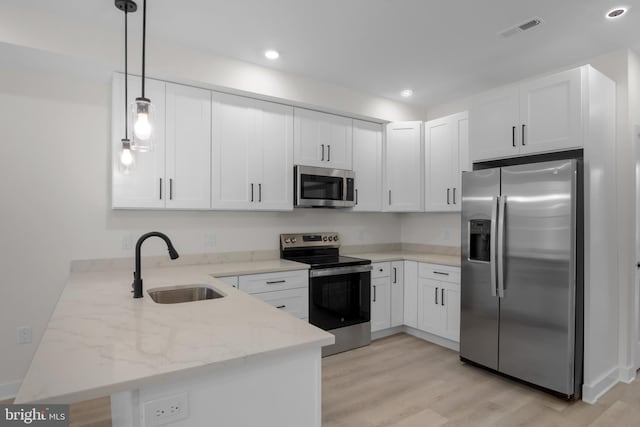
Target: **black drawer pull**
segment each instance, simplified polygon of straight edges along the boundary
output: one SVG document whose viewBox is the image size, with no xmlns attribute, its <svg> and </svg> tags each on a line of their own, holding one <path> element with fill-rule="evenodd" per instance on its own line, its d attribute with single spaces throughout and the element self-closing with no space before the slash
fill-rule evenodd
<svg viewBox="0 0 640 427">
<path fill-rule="evenodd" d="M 450 274 L 448 273 L 436 271 L 433 271 L 434 274 L 436 274 L 448 276 Z"/>
<path fill-rule="evenodd" d="M 275 281 L 267 281 L 266 284 L 273 284 L 286 283 L 286 280 L 279 280 Z"/>
<path fill-rule="evenodd" d="M 282 305 L 275 307 L 278 309 L 282 309 L 286 308 L 286 305 Z"/>
</svg>

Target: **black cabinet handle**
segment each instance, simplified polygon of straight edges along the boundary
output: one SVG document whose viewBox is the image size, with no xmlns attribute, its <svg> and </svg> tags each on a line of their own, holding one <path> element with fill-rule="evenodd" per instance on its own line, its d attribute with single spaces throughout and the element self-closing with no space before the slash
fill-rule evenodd
<svg viewBox="0 0 640 427">
<path fill-rule="evenodd" d="M 159 199 L 162 200 L 163 196 L 162 197 L 163 189 L 163 185 L 162 187 L 163 181 L 161 177 L 159 180 Z"/>
<path fill-rule="evenodd" d="M 251 202 L 254 202 L 254 184 L 252 183 L 250 184 L 251 190 Z"/>
<path fill-rule="evenodd" d="M 327 152 L 328 150 L 327 161 L 331 162 L 330 161 L 331 147 L 330 145 L 327 145 Z"/>
<path fill-rule="evenodd" d="M 358 189 L 355 189 L 355 203 L 357 206 L 358 202 Z"/>
<path fill-rule="evenodd" d="M 283 309 L 286 308 L 286 305 L 280 305 L 275 308 L 279 309 Z"/>
<path fill-rule="evenodd" d="M 525 124 L 522 124 L 522 144 L 523 146 L 526 145 L 525 138 Z"/>
<path fill-rule="evenodd" d="M 445 289 L 441 288 L 441 304 L 442 306 L 446 305 L 444 303 L 444 290 Z"/>
<path fill-rule="evenodd" d="M 435 305 L 438 305 L 438 289 L 436 286 L 435 291 Z"/>
<path fill-rule="evenodd" d="M 448 273 L 436 271 L 433 271 L 434 274 L 436 274 L 448 276 L 450 274 Z"/>
<path fill-rule="evenodd" d="M 286 280 L 279 280 L 275 281 L 267 281 L 266 284 L 273 284 L 286 283 Z"/>
<path fill-rule="evenodd" d="M 169 180 L 169 199 L 172 200 L 173 198 L 173 180 L 171 177 Z"/>
<path fill-rule="evenodd" d="M 394 278 L 393 282 L 394 284 L 397 283 L 397 268 L 395 267 L 393 267 L 394 273 Z"/>
<path fill-rule="evenodd" d="M 454 186 L 453 191 L 453 204 L 455 205 L 457 203 L 456 200 L 456 189 Z"/>
<path fill-rule="evenodd" d="M 451 189 L 447 188 L 447 203 L 449 206 L 450 202 L 450 190 Z"/>
<path fill-rule="evenodd" d="M 326 160 L 324 158 L 324 149 L 325 145 L 323 144 L 321 144 L 322 154 L 321 161 L 322 161 Z"/>
<path fill-rule="evenodd" d="M 262 202 L 262 195 L 261 197 L 262 192 L 261 188 L 262 184 L 260 183 L 258 184 L 259 194 L 259 200 L 257 201 Z"/>
<path fill-rule="evenodd" d="M 373 302 L 376 302 L 376 285 L 374 285 L 373 288 Z"/>
<path fill-rule="evenodd" d="M 515 136 L 516 128 L 514 125 L 512 128 L 512 146 L 515 147 L 516 147 L 516 143 Z"/>
<path fill-rule="evenodd" d="M 392 201 L 391 196 L 391 190 L 389 190 L 389 196 L 388 198 L 389 204 L 390 207 L 392 202 L 391 199 Z"/>
</svg>

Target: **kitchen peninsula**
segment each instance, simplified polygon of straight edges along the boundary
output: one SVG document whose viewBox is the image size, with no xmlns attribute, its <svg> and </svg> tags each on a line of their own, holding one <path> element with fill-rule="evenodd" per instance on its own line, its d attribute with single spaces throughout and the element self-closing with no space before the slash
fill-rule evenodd
<svg viewBox="0 0 640 427">
<path fill-rule="evenodd" d="M 111 395 L 113 426 L 159 425 L 160 418 L 177 426 L 195 425 L 278 426 L 284 425 L 321 426 L 321 347 L 334 343 L 332 335 L 256 299 L 215 278 L 230 275 L 299 270 L 307 270 L 307 265 L 277 259 L 268 261 L 200 265 L 145 269 L 144 298 L 134 299 L 130 295 L 131 271 L 73 272 L 60 298 L 15 402 L 71 403 L 102 396 Z M 211 287 L 223 294 L 222 298 L 176 304 L 157 304 L 146 293 L 153 288 L 195 283 Z"/>
</svg>

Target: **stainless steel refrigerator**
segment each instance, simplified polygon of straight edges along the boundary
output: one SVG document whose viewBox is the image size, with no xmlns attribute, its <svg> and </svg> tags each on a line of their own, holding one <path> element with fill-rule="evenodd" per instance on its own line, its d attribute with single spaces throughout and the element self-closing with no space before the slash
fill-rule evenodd
<svg viewBox="0 0 640 427">
<path fill-rule="evenodd" d="M 461 359 L 535 385 L 568 398 L 581 397 L 583 340 L 582 313 L 582 169 L 580 160 L 572 159 L 519 165 L 465 172 L 462 177 L 462 265 L 460 355 Z"/>
</svg>

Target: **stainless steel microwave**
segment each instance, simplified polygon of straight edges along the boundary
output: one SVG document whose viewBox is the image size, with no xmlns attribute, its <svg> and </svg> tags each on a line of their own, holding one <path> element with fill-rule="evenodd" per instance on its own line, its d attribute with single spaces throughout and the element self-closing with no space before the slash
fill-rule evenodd
<svg viewBox="0 0 640 427">
<path fill-rule="evenodd" d="M 294 186 L 295 190 L 294 199 L 294 207 L 320 207 L 343 208 L 355 206 L 354 189 L 354 185 L 355 175 L 353 171 L 337 169 L 315 167 L 296 165 L 294 168 Z"/>
</svg>

